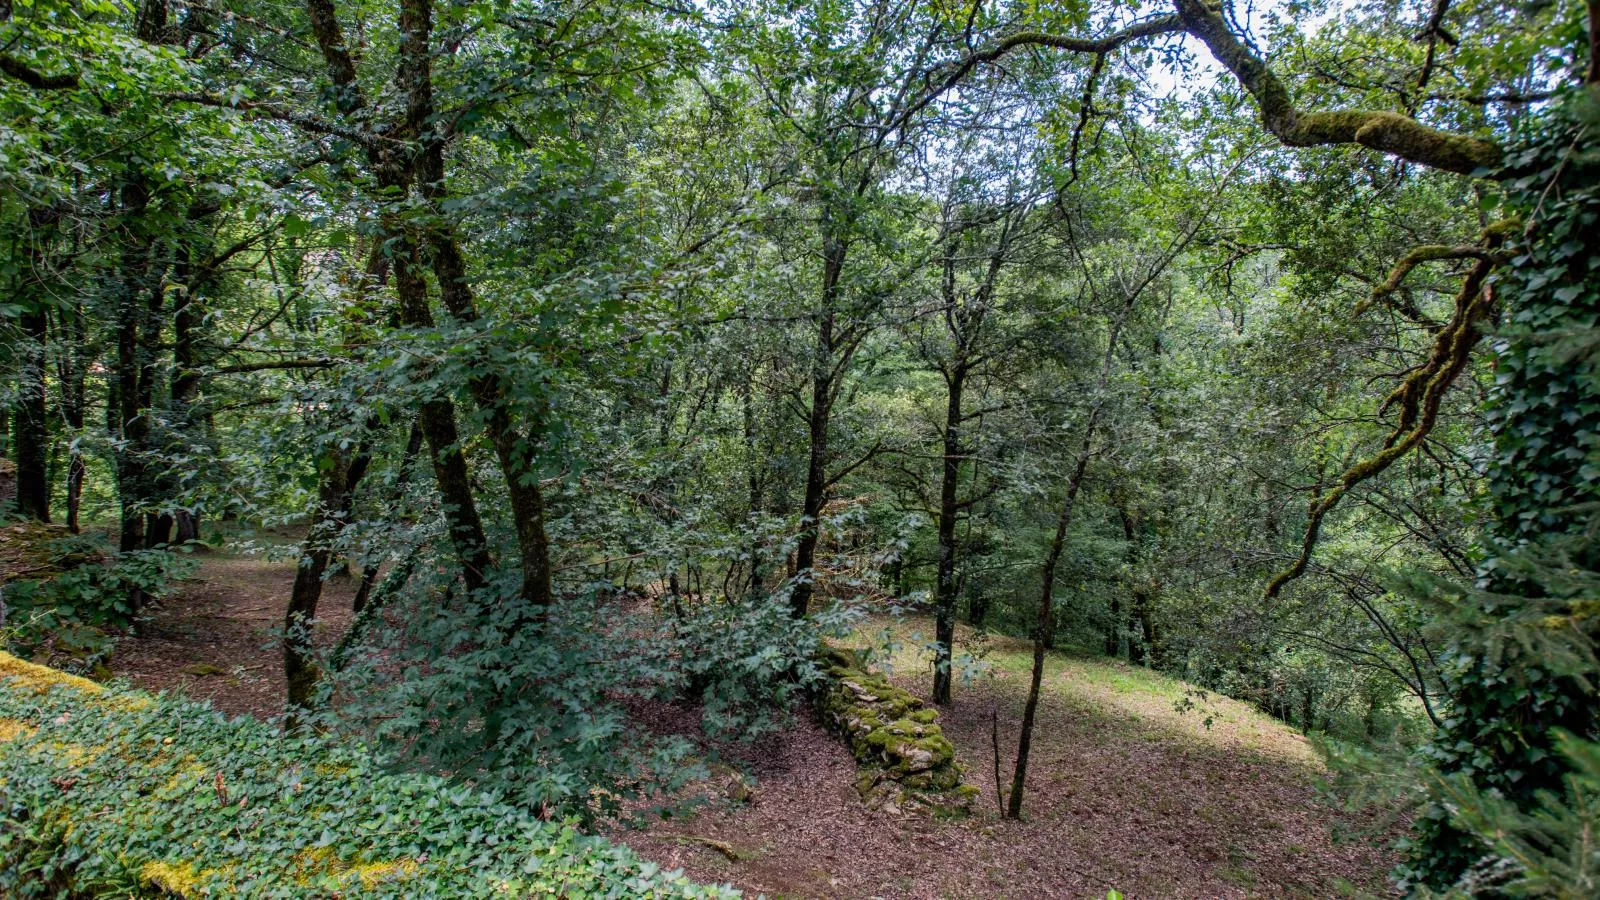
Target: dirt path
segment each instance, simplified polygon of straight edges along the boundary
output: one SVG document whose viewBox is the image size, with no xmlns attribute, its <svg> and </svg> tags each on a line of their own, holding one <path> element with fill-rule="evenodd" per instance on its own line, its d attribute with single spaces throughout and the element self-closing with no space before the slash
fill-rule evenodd
<svg viewBox="0 0 1600 900">
<path fill-rule="evenodd" d="M 218 554 L 205 555 L 196 574 L 156 609 L 137 635 L 120 641 L 111 660 L 112 672 L 145 690 L 179 690 L 193 698 L 209 700 L 216 708 L 232 715 L 249 714 L 266 720 L 282 714 L 286 694 L 280 645 L 276 642 L 295 575 L 294 563 Z M 326 584 L 319 612 L 318 639 L 337 639 L 350 622 L 354 579 L 337 575 Z"/>
<path fill-rule="evenodd" d="M 754 895 L 843 898 L 1099 898 L 1112 886 L 1130 898 L 1339 897 L 1382 891 L 1393 857 L 1359 840 L 1337 841 L 1333 833 L 1350 824 L 1314 799 L 1315 759 L 1302 736 L 1232 701 L 1210 700 L 1205 713 L 1180 715 L 1172 708 L 1184 686 L 1140 669 L 1097 661 L 1052 658 L 1040 713 L 1024 822 L 1001 821 L 996 815 L 990 716 L 997 716 L 1006 779 L 1026 682 L 1027 654 L 1017 641 L 990 644 L 991 677 L 959 688 L 941 721 L 982 794 L 973 817 L 955 822 L 893 817 L 865 809 L 854 792 L 855 764 L 841 744 L 808 719 L 742 753 L 758 780 L 751 803 L 707 807 L 691 818 L 656 821 L 644 830 L 620 830 L 611 836 L 668 868 L 685 868 L 697 880 L 732 883 Z M 293 564 L 217 554 L 204 559 L 196 576 L 158 610 L 139 635 L 118 645 L 112 671 L 145 689 L 182 691 L 230 713 L 270 718 L 281 713 L 284 695 L 279 648 L 274 639 L 294 575 Z M 354 583 L 340 576 L 326 586 L 318 635 L 332 641 L 348 624 Z M 926 683 L 915 656 L 896 660 L 901 685 L 925 697 Z"/>
</svg>

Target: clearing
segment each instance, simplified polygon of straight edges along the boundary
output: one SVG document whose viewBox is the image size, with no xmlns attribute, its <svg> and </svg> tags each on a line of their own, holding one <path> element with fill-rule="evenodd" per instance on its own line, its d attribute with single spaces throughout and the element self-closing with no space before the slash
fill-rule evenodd
<svg viewBox="0 0 1600 900">
<path fill-rule="evenodd" d="M 668 868 L 682 867 L 700 881 L 730 882 L 753 894 L 789 897 L 1100 897 L 1113 886 L 1129 898 L 1336 897 L 1387 893 L 1384 876 L 1396 858 L 1354 833 L 1355 824 L 1316 799 L 1320 764 L 1303 735 L 1242 704 L 1213 695 L 1187 714 L 1176 711 L 1187 685 L 1138 667 L 1053 654 L 1048 661 L 1023 822 L 1001 821 L 996 811 L 992 722 L 998 722 L 1002 778 L 1007 781 L 1032 657 L 1027 642 L 1001 637 L 978 638 L 963 628 L 959 647 L 986 659 L 989 674 L 957 687 L 954 704 L 940 719 L 981 795 L 970 818 L 950 821 L 894 816 L 866 809 L 854 793 L 855 765 L 845 748 L 805 714 L 790 731 L 763 739 L 737 753 L 758 778 L 750 803 L 706 806 L 692 817 L 657 821 L 642 829 L 620 829 L 612 836 Z M 153 614 L 142 635 L 120 643 L 111 665 L 114 673 L 145 689 L 182 691 L 230 713 L 272 717 L 284 702 L 280 652 L 273 640 L 294 575 L 293 563 L 216 553 L 205 556 L 195 577 Z M 932 623 L 884 620 L 902 645 L 893 658 L 894 681 L 926 698 L 928 658 L 918 648 Z M 337 635 L 348 621 L 354 580 L 335 577 L 324 594 L 322 636 Z"/>
</svg>

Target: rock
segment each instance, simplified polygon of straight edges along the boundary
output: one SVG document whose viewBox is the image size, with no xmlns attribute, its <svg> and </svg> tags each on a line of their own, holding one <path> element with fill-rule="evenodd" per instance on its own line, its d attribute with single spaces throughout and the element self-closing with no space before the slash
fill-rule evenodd
<svg viewBox="0 0 1600 900">
<path fill-rule="evenodd" d="M 932 751 L 914 744 L 898 746 L 897 753 L 907 774 L 913 774 L 926 771 L 935 765 L 935 757 Z"/>
</svg>

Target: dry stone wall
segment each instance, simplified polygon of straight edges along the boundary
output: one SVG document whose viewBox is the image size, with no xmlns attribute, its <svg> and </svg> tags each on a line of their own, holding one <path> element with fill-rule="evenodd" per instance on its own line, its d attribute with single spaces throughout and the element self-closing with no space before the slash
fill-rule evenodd
<svg viewBox="0 0 1600 900">
<path fill-rule="evenodd" d="M 887 811 L 927 811 L 939 815 L 965 815 L 978 790 L 963 783 L 964 768 L 956 761 L 954 748 L 937 722 L 937 712 L 912 694 L 892 684 L 883 674 L 871 671 L 858 652 L 831 647 L 824 652 L 823 663 L 827 679 L 817 698 L 823 723 L 847 743 L 861 768 L 856 788 L 867 805 Z"/>
</svg>

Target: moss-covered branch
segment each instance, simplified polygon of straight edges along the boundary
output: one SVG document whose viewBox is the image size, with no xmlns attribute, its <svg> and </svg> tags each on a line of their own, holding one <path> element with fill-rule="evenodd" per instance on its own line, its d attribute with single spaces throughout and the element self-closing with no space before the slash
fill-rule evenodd
<svg viewBox="0 0 1600 900">
<path fill-rule="evenodd" d="M 1356 144 L 1436 169 L 1466 174 L 1499 166 L 1504 153 L 1499 145 L 1491 141 L 1435 129 L 1395 112 L 1350 110 L 1306 112 L 1297 109 L 1287 88 L 1268 66 L 1235 36 L 1219 12 L 1201 0 L 1174 0 L 1185 30 L 1200 39 L 1256 100 L 1264 126 L 1286 145 L 1296 147 Z"/>
<path fill-rule="evenodd" d="M 76 88 L 79 84 L 79 77 L 75 74 L 47 75 L 37 70 L 11 55 L 0 53 L 0 72 L 37 90 L 64 90 Z"/>
<path fill-rule="evenodd" d="M 1494 294 L 1485 282 L 1500 260 L 1495 252 L 1504 238 L 1501 230 L 1491 229 L 1485 235 L 1483 247 L 1467 248 L 1478 261 L 1464 279 L 1456 297 L 1452 319 L 1437 333 L 1427 361 L 1414 369 L 1385 401 L 1384 408 L 1399 404 L 1401 414 L 1379 452 L 1349 468 L 1330 491 L 1312 501 L 1299 555 L 1290 566 L 1277 574 L 1264 590 L 1264 599 L 1275 598 L 1288 583 L 1304 574 L 1316 546 L 1324 517 L 1353 487 L 1380 474 L 1415 447 L 1432 431 L 1443 396 L 1470 359 L 1471 352 L 1483 335 L 1479 327 L 1493 306 Z M 1406 271 L 1428 258 L 1457 258 L 1438 254 L 1464 249 L 1429 246 L 1416 249 L 1401 260 L 1384 286 L 1398 286 Z"/>
</svg>

